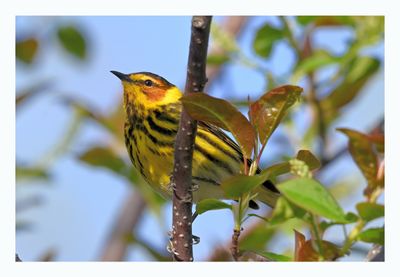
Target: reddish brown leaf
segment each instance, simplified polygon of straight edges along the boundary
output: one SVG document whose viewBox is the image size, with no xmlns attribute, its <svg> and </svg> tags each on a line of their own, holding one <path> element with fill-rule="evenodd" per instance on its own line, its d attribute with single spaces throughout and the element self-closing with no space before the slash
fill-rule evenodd
<svg viewBox="0 0 400 277">
<path fill-rule="evenodd" d="M 377 156 L 373 149 L 373 146 L 368 136 L 359 132 L 352 130 L 344 128 L 339 128 L 337 130 L 347 135 L 349 139 L 349 150 L 354 160 L 368 182 L 368 186 L 364 193 L 368 196 L 371 192 L 379 183 L 377 180 L 378 167 L 377 160 Z"/>
<path fill-rule="evenodd" d="M 295 230 L 295 261 L 322 261 L 320 260 L 331 261 L 336 260 L 340 255 L 340 249 L 334 244 L 328 241 L 323 240 L 321 241 L 322 251 L 322 256 L 318 253 L 317 246 L 316 247 L 317 242 L 312 240 L 306 240 L 304 235 Z"/>
<path fill-rule="evenodd" d="M 255 143 L 255 132 L 253 127 L 243 114 L 235 107 L 227 101 L 213 97 L 203 93 L 189 93 L 181 98 L 181 100 L 185 109 L 193 119 L 210 123 L 231 132 L 239 144 L 246 157 L 250 157 Z"/>
<path fill-rule="evenodd" d="M 261 98 L 250 105 L 249 116 L 252 123 L 255 127 L 262 144 L 266 144 L 269 138 L 278 125 L 279 124 L 289 108 L 296 102 L 303 90 L 301 87 L 289 85 L 285 85 L 274 89 L 264 94 Z"/>
<path fill-rule="evenodd" d="M 301 233 L 296 230 L 294 230 L 295 236 L 295 253 L 294 257 L 295 261 L 300 261 L 302 248 L 304 247 L 305 241 L 305 236 Z"/>
<path fill-rule="evenodd" d="M 381 133 L 375 133 L 368 135 L 369 140 L 376 145 L 376 150 L 380 152 L 380 153 L 384 153 L 384 135 Z"/>
</svg>

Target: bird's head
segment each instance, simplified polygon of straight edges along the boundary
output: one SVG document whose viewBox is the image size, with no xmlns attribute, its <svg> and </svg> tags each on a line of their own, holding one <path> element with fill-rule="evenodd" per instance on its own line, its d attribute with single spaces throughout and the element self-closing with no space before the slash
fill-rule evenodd
<svg viewBox="0 0 400 277">
<path fill-rule="evenodd" d="M 142 72 L 126 74 L 115 71 L 110 71 L 121 80 L 124 91 L 124 105 L 130 105 L 141 106 L 147 109 L 156 108 L 160 106 L 166 105 L 178 102 L 182 95 L 179 89 L 162 77 L 149 72 Z"/>
</svg>

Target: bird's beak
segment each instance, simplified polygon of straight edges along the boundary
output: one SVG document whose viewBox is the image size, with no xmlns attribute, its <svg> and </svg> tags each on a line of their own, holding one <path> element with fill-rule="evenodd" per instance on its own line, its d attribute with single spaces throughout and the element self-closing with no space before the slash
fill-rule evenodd
<svg viewBox="0 0 400 277">
<path fill-rule="evenodd" d="M 130 80 L 129 75 L 116 71 L 109 71 L 112 73 L 122 81 L 127 81 L 127 82 L 131 81 L 131 78 Z"/>
</svg>

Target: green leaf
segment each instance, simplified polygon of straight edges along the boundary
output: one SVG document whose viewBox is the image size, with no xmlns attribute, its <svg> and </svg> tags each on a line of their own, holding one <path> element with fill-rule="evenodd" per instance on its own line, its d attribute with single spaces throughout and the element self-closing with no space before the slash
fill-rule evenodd
<svg viewBox="0 0 400 277">
<path fill-rule="evenodd" d="M 29 167 L 17 165 L 16 170 L 16 181 L 37 179 L 46 180 L 50 178 L 49 174 L 46 170 L 46 169 L 34 167 Z"/>
<path fill-rule="evenodd" d="M 350 62 L 347 72 L 343 73 L 344 77 L 343 81 L 329 94 L 321 100 L 321 106 L 324 111 L 325 115 L 325 121 L 330 122 L 328 121 L 332 119 L 337 115 L 337 111 L 352 101 L 358 95 L 365 85 L 378 70 L 380 67 L 380 61 L 374 58 L 365 56 L 363 57 L 357 57 Z"/>
<path fill-rule="evenodd" d="M 383 227 L 381 228 L 371 228 L 364 231 L 359 234 L 357 238 L 362 241 L 365 242 L 372 243 L 376 243 L 382 245 L 384 245 L 384 229 Z"/>
<path fill-rule="evenodd" d="M 124 178 L 131 184 L 136 186 L 145 200 L 148 205 L 156 215 L 161 215 L 161 209 L 166 200 L 157 193 L 150 187 L 146 181 L 144 181 L 140 174 L 130 163 L 128 164 L 120 157 L 114 153 L 111 148 L 102 146 L 96 146 L 81 154 L 78 158 L 82 161 L 92 166 L 106 169 L 111 171 Z"/>
<path fill-rule="evenodd" d="M 80 30 L 75 26 L 69 25 L 67 26 L 60 26 L 57 31 L 57 36 L 63 48 L 69 53 L 77 58 L 82 60 L 86 58 L 86 41 L 84 36 Z"/>
<path fill-rule="evenodd" d="M 254 217 L 258 218 L 266 222 L 269 222 L 269 219 L 265 217 L 264 217 L 257 214 L 251 213 L 247 215 L 247 219 L 246 217 L 242 222 L 242 223 L 249 218 Z"/>
<path fill-rule="evenodd" d="M 342 128 L 336 129 L 348 136 L 349 140 L 349 150 L 353 159 L 361 171 L 368 182 L 368 186 L 365 192 L 367 195 L 379 185 L 377 178 L 378 167 L 377 160 L 377 156 L 373 149 L 373 146 L 368 137 L 368 136 L 356 131 L 350 129 Z"/>
<path fill-rule="evenodd" d="M 345 215 L 347 221 L 345 222 L 348 223 L 352 223 L 356 222 L 359 218 L 357 215 L 351 212 L 346 213 L 346 217 Z"/>
<path fill-rule="evenodd" d="M 261 173 L 257 175 L 263 176 L 265 180 L 273 178 L 277 176 L 282 175 L 288 173 L 292 170 L 293 170 L 292 165 L 288 162 L 282 162 L 277 164 L 276 164 L 269 167 L 261 171 Z M 318 159 L 308 150 L 300 150 L 297 154 L 296 159 L 300 161 L 302 161 L 307 165 L 309 170 L 313 170 L 320 167 L 320 163 Z"/>
<path fill-rule="evenodd" d="M 274 27 L 267 23 L 258 30 L 254 39 L 253 44 L 254 51 L 260 56 L 266 58 L 270 55 L 273 47 L 276 42 L 284 37 L 282 29 L 278 29 Z"/>
<path fill-rule="evenodd" d="M 349 16 L 297 16 L 296 19 L 299 24 L 305 26 L 311 24 L 312 24 L 317 27 L 321 27 L 325 26 L 327 27 L 331 26 L 354 25 L 353 17 Z"/>
<path fill-rule="evenodd" d="M 225 54 L 211 54 L 207 56 L 207 65 L 212 65 L 219 66 L 229 61 L 230 59 L 229 55 Z"/>
<path fill-rule="evenodd" d="M 36 56 L 39 46 L 39 41 L 35 38 L 34 39 L 33 37 L 22 40 L 16 42 L 16 55 L 17 59 L 27 64 L 31 64 Z"/>
<path fill-rule="evenodd" d="M 315 21 L 316 18 L 318 18 L 318 16 L 297 16 L 296 19 L 297 23 L 299 23 L 299 24 L 304 26 L 309 24 Z"/>
<path fill-rule="evenodd" d="M 318 169 L 321 165 L 321 163 L 318 159 L 311 151 L 307 150 L 299 150 L 297 154 L 296 159 L 300 160 L 306 163 L 310 170 Z"/>
<path fill-rule="evenodd" d="M 265 182 L 268 178 L 268 176 L 257 175 L 253 176 L 241 175 L 236 175 L 229 178 L 222 182 L 221 186 L 225 193 L 226 197 L 233 199 L 237 199 L 245 194 L 251 191 L 258 186 Z"/>
<path fill-rule="evenodd" d="M 302 77 L 309 73 L 313 72 L 326 66 L 334 64 L 339 62 L 341 60 L 338 58 L 331 55 L 328 51 L 324 50 L 317 50 L 312 53 L 312 55 L 300 61 L 293 72 L 291 82 L 294 83 L 298 83 L 301 78 Z"/>
<path fill-rule="evenodd" d="M 305 214 L 306 216 L 306 211 L 290 202 L 283 197 L 279 197 L 277 201 L 276 205 L 272 213 L 272 215 L 270 219 L 270 223 L 271 225 L 278 224 L 285 222 L 290 219 L 295 218 L 304 219 Z"/>
<path fill-rule="evenodd" d="M 214 22 L 211 24 L 211 28 L 210 32 L 215 44 L 221 47 L 225 52 L 232 53 L 236 52 L 239 50 L 239 46 L 238 46 L 234 36 L 231 34 L 227 32 L 221 27 Z"/>
<path fill-rule="evenodd" d="M 322 232 L 326 231 L 329 227 L 340 224 L 344 224 L 355 223 L 359 218 L 357 215 L 351 212 L 349 212 L 345 214 L 346 221 L 345 223 L 341 222 L 341 223 L 336 222 L 332 222 L 322 221 L 320 222 L 319 227 L 320 228 Z"/>
<path fill-rule="evenodd" d="M 296 178 L 282 183 L 277 186 L 282 195 L 291 202 L 314 214 L 319 215 L 338 222 L 347 222 L 345 215 L 342 209 L 326 188 L 316 180 L 307 178 Z"/>
<path fill-rule="evenodd" d="M 356 37 L 355 42 L 364 46 L 372 45 L 383 39 L 384 35 L 384 16 L 355 16 L 351 18 L 354 20 L 355 26 Z"/>
<path fill-rule="evenodd" d="M 118 156 L 108 147 L 103 147 L 97 146 L 88 150 L 80 155 L 79 158 L 82 161 L 92 166 L 105 168 L 112 171 L 117 174 L 122 175 L 129 178 L 131 177 L 131 168 L 125 163 L 123 159 Z"/>
<path fill-rule="evenodd" d="M 226 203 L 222 201 L 215 199 L 204 199 L 196 204 L 196 211 L 199 215 L 204 213 L 204 212 L 212 210 L 227 209 L 232 209 L 232 205 Z"/>
<path fill-rule="evenodd" d="M 358 212 L 361 218 L 366 221 L 370 221 L 380 217 L 384 217 L 384 206 L 379 204 L 367 202 L 361 202 L 363 203 L 358 203 L 356 206 Z"/>
<path fill-rule="evenodd" d="M 286 85 L 274 89 L 266 93 L 259 99 L 250 105 L 249 116 L 251 122 L 255 128 L 262 144 L 266 143 L 273 132 L 279 124 L 289 108 L 298 100 L 300 95 L 303 90 L 302 88 L 297 86 Z"/>
<path fill-rule="evenodd" d="M 292 258 L 287 256 L 270 252 L 267 252 L 261 251 L 256 253 L 264 257 L 269 260 L 274 261 L 285 262 L 292 261 Z"/>
<path fill-rule="evenodd" d="M 190 93 L 183 96 L 181 100 L 185 109 L 193 119 L 210 123 L 231 132 L 239 144 L 243 152 L 246 157 L 251 157 L 255 142 L 255 132 L 253 127 L 242 113 L 235 107 L 227 101 L 213 97 L 203 93 Z"/>
<path fill-rule="evenodd" d="M 267 179 L 269 178 L 273 178 L 277 176 L 285 174 L 290 172 L 291 168 L 289 162 L 280 162 L 282 163 L 275 164 L 261 171 L 260 176 L 265 176 L 263 177 Z"/>
<path fill-rule="evenodd" d="M 240 249 L 242 250 L 253 251 L 264 251 L 265 249 L 265 245 L 273 239 L 276 232 L 274 228 L 269 227 L 268 224 L 263 223 L 255 226 L 255 227 L 248 230 L 250 232 L 246 233 L 243 233 L 240 238 Z"/>
</svg>

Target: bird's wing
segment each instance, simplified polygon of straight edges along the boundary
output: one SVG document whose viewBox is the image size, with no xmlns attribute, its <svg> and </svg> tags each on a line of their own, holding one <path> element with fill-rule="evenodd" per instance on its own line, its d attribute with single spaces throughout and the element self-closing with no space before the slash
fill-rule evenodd
<svg viewBox="0 0 400 277">
<path fill-rule="evenodd" d="M 225 142 L 235 150 L 238 154 L 241 160 L 243 160 L 243 154 L 241 149 L 240 146 L 227 135 L 218 127 L 214 125 L 202 121 L 198 121 L 198 126 L 201 128 L 205 129 L 213 134 L 220 139 Z"/>
</svg>

